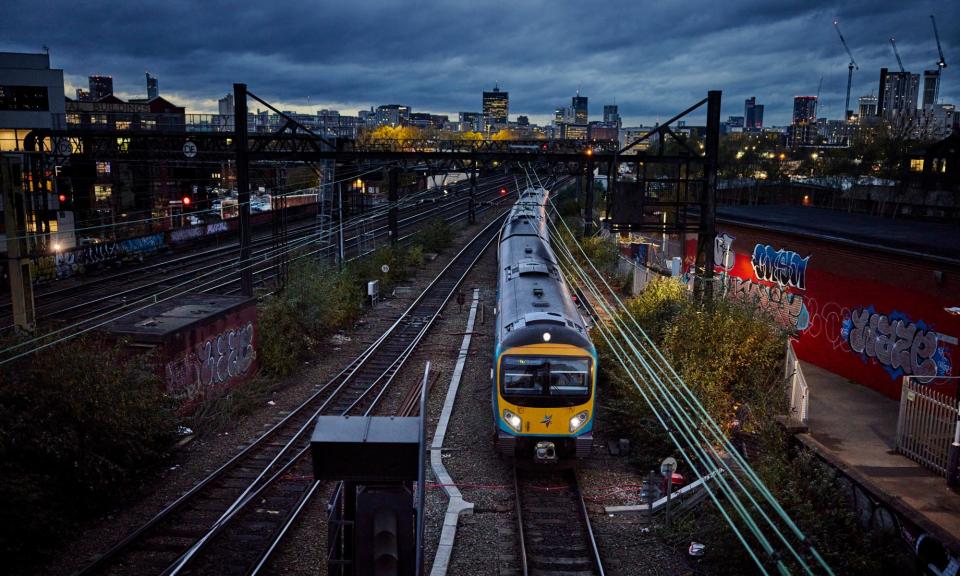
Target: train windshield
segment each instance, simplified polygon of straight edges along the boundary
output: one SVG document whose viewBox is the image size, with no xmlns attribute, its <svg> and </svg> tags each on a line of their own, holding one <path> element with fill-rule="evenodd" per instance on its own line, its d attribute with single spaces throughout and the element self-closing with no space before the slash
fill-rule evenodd
<svg viewBox="0 0 960 576">
<path fill-rule="evenodd" d="M 533 357 L 505 356 L 501 362 L 503 394 L 507 396 L 567 396 L 582 397 L 590 394 L 590 382 L 589 377 L 590 359 L 581 357 Z"/>
</svg>

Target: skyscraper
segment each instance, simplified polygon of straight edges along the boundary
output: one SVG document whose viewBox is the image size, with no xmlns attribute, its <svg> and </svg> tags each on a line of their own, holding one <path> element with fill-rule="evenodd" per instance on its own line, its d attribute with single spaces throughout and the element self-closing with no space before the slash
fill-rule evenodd
<svg viewBox="0 0 960 576">
<path fill-rule="evenodd" d="M 910 117 L 916 113 L 919 90 L 919 75 L 908 72 L 890 72 L 885 68 L 881 68 L 878 101 L 878 114 L 889 120 Z"/>
<path fill-rule="evenodd" d="M 604 105 L 603 110 L 603 123 L 610 125 L 621 126 L 621 119 L 618 110 L 618 106 L 614 104 L 615 105 Z"/>
<path fill-rule="evenodd" d="M 572 98 L 572 108 L 574 112 L 574 123 L 585 125 L 588 123 L 588 97 L 580 96 L 578 90 L 577 95 Z"/>
<path fill-rule="evenodd" d="M 878 100 L 876 96 L 871 95 L 867 96 L 861 96 L 859 99 L 859 116 L 861 120 L 868 117 L 877 115 L 877 106 Z"/>
<path fill-rule="evenodd" d="M 146 72 L 146 78 L 147 98 L 151 99 L 155 98 L 159 96 L 158 79 L 154 77 L 148 72 Z"/>
<path fill-rule="evenodd" d="M 925 110 L 933 106 L 937 103 L 939 87 L 940 73 L 938 68 L 933 70 L 925 70 L 923 75 L 924 79 L 922 106 Z"/>
<path fill-rule="evenodd" d="M 113 82 L 111 76 L 106 76 L 94 75 L 88 77 L 89 85 L 89 90 L 90 98 L 94 101 L 100 100 L 100 99 L 113 94 Z"/>
<path fill-rule="evenodd" d="M 790 129 L 792 144 L 795 147 L 814 143 L 817 137 L 817 119 L 816 115 L 817 101 L 817 96 L 795 96 L 794 103 L 792 121 L 792 125 Z"/>
<path fill-rule="evenodd" d="M 228 94 L 218 100 L 218 111 L 221 116 L 234 116 L 234 98 L 233 94 Z"/>
<path fill-rule="evenodd" d="M 760 130 L 763 125 L 763 114 L 764 106 L 756 104 L 756 97 L 751 97 L 745 100 L 745 115 L 744 113 L 745 123 L 744 128 L 748 130 L 755 129 Z"/>
<path fill-rule="evenodd" d="M 794 101 L 792 125 L 807 124 L 812 124 L 816 123 L 816 118 L 817 96 L 795 96 Z"/>
<path fill-rule="evenodd" d="M 483 111 L 488 127 L 494 125 L 507 123 L 509 114 L 509 93 L 505 91 L 501 91 L 497 83 L 492 91 L 484 91 L 482 95 L 482 101 Z"/>
</svg>

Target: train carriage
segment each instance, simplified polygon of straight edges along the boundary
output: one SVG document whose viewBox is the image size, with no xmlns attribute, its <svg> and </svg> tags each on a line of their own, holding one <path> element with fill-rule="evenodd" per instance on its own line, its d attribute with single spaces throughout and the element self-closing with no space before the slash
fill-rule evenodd
<svg viewBox="0 0 960 576">
<path fill-rule="evenodd" d="M 496 447 L 501 454 L 542 463 L 553 463 L 585 456 L 591 448 L 596 385 L 597 356 L 583 319 L 562 276 L 549 240 L 545 203 L 549 192 L 542 188 L 527 188 L 506 219 L 499 238 L 496 337 L 492 374 L 492 402 L 496 429 L 495 436 Z"/>
</svg>

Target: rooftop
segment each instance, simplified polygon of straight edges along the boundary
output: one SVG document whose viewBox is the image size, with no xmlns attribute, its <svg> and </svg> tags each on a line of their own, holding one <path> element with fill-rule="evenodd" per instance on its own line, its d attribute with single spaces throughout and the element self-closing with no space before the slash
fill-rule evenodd
<svg viewBox="0 0 960 576">
<path fill-rule="evenodd" d="M 903 255 L 916 256 L 928 259 L 960 265 L 960 225 L 885 218 L 871 215 L 808 207 L 783 205 L 762 205 L 758 206 L 718 206 L 717 211 L 717 221 L 773 230 Z"/>
<path fill-rule="evenodd" d="M 231 296 L 196 294 L 188 294 L 169 301 L 158 303 L 114 321 L 107 325 L 103 330 L 117 336 L 125 336 L 138 343 L 145 344 L 160 344 L 169 335 L 188 328 L 192 325 L 226 313 L 248 302 L 249 298 L 237 296 Z"/>
</svg>

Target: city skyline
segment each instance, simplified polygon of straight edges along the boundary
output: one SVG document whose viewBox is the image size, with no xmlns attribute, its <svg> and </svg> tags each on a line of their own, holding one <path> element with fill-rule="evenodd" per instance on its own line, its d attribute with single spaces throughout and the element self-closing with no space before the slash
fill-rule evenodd
<svg viewBox="0 0 960 576">
<path fill-rule="evenodd" d="M 493 27 L 484 24 L 496 12 L 461 6 L 421 9 L 407 27 L 385 30 L 373 16 L 393 10 L 414 11 L 403 3 L 365 3 L 347 8 L 325 7 L 317 19 L 270 19 L 256 7 L 235 15 L 216 3 L 195 6 L 190 19 L 183 19 L 178 2 L 164 6 L 99 8 L 50 0 L 10 3 L 0 27 L 0 50 L 40 52 L 44 45 L 50 48 L 52 66 L 65 70 L 66 95 L 86 87 L 88 75 L 112 75 L 117 96 L 145 98 L 144 70 L 162 81 L 162 95 L 196 113 L 217 113 L 217 100 L 232 89 L 232 82 L 246 82 L 251 90 L 282 108 L 308 112 L 330 107 L 347 114 L 388 102 L 402 102 L 416 110 L 451 115 L 482 110 L 481 93 L 497 83 L 510 94 L 510 118 L 525 115 L 537 124 L 548 124 L 558 106 L 566 105 L 578 88 L 591 100 L 590 119 L 600 119 L 603 104 L 617 103 L 624 125 L 650 124 L 666 118 L 703 97 L 708 89 L 723 89 L 723 116 L 742 115 L 744 99 L 754 96 L 765 106 L 764 125 L 789 125 L 794 95 L 816 95 L 821 74 L 824 80 L 817 115 L 841 118 L 848 59 L 832 27 L 837 17 L 861 68 L 855 72 L 851 100 L 877 92 L 880 67 L 897 68 L 888 40 L 894 34 L 907 71 L 917 74 L 934 67 L 936 50 L 928 14 L 937 13 L 947 63 L 954 61 L 960 33 L 958 6 L 932 3 L 848 3 L 842 7 L 804 3 L 802 8 L 733 3 L 721 15 L 687 6 L 616 7 L 607 15 L 596 14 L 582 6 L 555 7 L 544 2 L 511 7 L 512 18 Z M 940 102 L 960 101 L 960 76 L 949 66 L 944 72 Z M 646 36 L 642 30 L 655 21 L 673 22 L 672 34 Z M 316 7 L 297 3 L 282 13 L 293 15 Z M 50 14 L 85 25 L 56 26 Z M 324 22 L 337 22 L 326 35 Z M 583 32 L 568 33 L 575 22 Z"/>
</svg>

